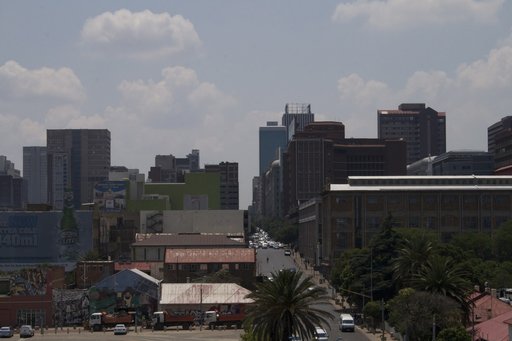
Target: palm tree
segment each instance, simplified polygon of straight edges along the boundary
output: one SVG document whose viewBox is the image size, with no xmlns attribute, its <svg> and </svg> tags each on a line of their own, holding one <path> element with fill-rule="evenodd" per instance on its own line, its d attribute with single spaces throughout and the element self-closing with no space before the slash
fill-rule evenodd
<svg viewBox="0 0 512 341">
<path fill-rule="evenodd" d="M 422 266 L 417 274 L 413 275 L 411 282 L 413 288 L 431 293 L 443 295 L 451 298 L 458 302 L 465 314 L 466 319 L 470 316 L 471 304 L 467 299 L 471 286 L 469 279 L 469 273 L 461 267 L 456 265 L 453 259 L 437 255 L 434 255 Z"/>
<path fill-rule="evenodd" d="M 335 318 L 332 314 L 315 306 L 319 304 L 328 304 L 329 297 L 325 289 L 317 286 L 313 282 L 311 276 L 303 278 L 303 273 L 287 270 L 283 270 L 272 274 L 272 279 L 258 284 L 256 290 L 246 297 L 254 299 L 254 304 L 247 311 L 247 322 L 250 323 L 250 327 L 257 340 L 288 341 L 291 336 L 296 335 L 303 339 L 312 338 L 315 334 L 315 327 L 322 325 L 328 325 L 330 319 Z"/>
<path fill-rule="evenodd" d="M 433 252 L 433 246 L 431 241 L 424 234 L 419 236 L 416 236 L 409 239 L 405 239 L 403 247 L 398 250 L 399 254 L 393 265 L 393 278 L 399 285 L 397 286 L 408 286 L 414 274 L 416 274 L 427 261 Z"/>
</svg>

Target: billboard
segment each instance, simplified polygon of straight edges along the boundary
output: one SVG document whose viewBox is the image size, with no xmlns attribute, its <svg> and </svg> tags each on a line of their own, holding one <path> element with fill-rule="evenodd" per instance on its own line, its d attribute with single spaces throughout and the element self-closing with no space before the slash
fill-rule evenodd
<svg viewBox="0 0 512 341">
<path fill-rule="evenodd" d="M 92 211 L 86 211 L 68 212 L 52 211 L 50 212 L 0 212 L 0 262 L 2 266 L 14 263 L 20 264 L 29 263 L 61 263 L 67 266 L 75 263 L 83 255 L 92 250 Z"/>
<path fill-rule="evenodd" d="M 123 181 L 107 181 L 96 184 L 94 190 L 94 202 L 101 211 L 120 211 L 125 209 L 126 205 L 126 183 Z"/>
</svg>

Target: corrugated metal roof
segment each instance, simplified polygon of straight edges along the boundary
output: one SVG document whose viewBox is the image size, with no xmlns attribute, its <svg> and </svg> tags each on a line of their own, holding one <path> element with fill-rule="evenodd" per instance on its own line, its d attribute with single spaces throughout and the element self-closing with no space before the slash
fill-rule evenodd
<svg viewBox="0 0 512 341">
<path fill-rule="evenodd" d="M 217 246 L 232 246 L 245 247 L 244 243 L 237 240 L 234 240 L 225 235 L 201 234 L 193 234 L 189 235 L 177 234 L 137 234 L 136 239 L 137 241 L 131 245 L 136 247 L 141 246 L 208 246 L 212 245 Z"/>
<path fill-rule="evenodd" d="M 204 248 L 200 249 L 167 249 L 165 255 L 165 263 L 244 263 L 254 263 L 256 260 L 255 249 L 251 248 Z"/>
<path fill-rule="evenodd" d="M 161 289 L 161 297 L 160 304 L 164 305 L 183 304 L 210 304 L 214 305 L 223 304 L 250 304 L 254 301 L 245 297 L 250 293 L 250 291 L 234 283 L 163 283 Z"/>
</svg>

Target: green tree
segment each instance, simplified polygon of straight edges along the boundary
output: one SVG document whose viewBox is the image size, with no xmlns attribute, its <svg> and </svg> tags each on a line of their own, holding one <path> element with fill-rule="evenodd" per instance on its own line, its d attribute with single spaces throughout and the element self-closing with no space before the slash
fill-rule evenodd
<svg viewBox="0 0 512 341">
<path fill-rule="evenodd" d="M 314 336 L 316 326 L 327 325 L 334 316 L 329 312 L 317 307 L 318 304 L 327 303 L 329 298 L 325 289 L 314 285 L 311 276 L 303 277 L 303 273 L 286 270 L 272 273 L 273 279 L 257 284 L 257 288 L 247 296 L 255 301 L 248 309 L 246 323 L 250 325 L 250 330 L 257 340 L 266 341 L 288 341 L 290 336 L 297 335 L 304 339 L 308 339 Z"/>
<path fill-rule="evenodd" d="M 397 292 L 393 278 L 393 264 L 395 259 L 399 256 L 398 249 L 403 243 L 403 239 L 399 233 L 393 228 L 394 220 L 390 213 L 382 223 L 380 232 L 373 237 L 370 242 L 370 258 L 367 263 L 371 265 L 371 270 L 367 272 L 367 276 L 372 287 L 371 294 L 372 298 L 376 300 L 384 299 L 386 301 L 392 298 Z"/>
<path fill-rule="evenodd" d="M 494 246 L 496 259 L 500 261 L 504 261 L 512 259 L 512 248 L 509 246 L 512 245 L 512 221 L 508 221 L 500 226 L 494 236 Z"/>
<path fill-rule="evenodd" d="M 399 286 L 409 286 L 413 275 L 417 273 L 433 253 L 433 248 L 432 243 L 426 235 L 414 235 L 409 239 L 405 239 L 402 247 L 398 251 L 398 256 L 393 263 L 393 277 Z"/>
<path fill-rule="evenodd" d="M 460 306 L 467 319 L 470 313 L 471 308 L 470 304 L 466 299 L 471 289 L 471 284 L 469 281 L 470 274 L 463 268 L 456 264 L 452 259 L 437 255 L 434 255 L 422 266 L 418 273 L 414 275 L 411 281 L 412 287 L 420 291 L 424 291 L 449 297 L 456 301 Z"/>
<path fill-rule="evenodd" d="M 456 302 L 450 298 L 442 295 L 419 291 L 410 288 L 406 288 L 399 291 L 399 294 L 389 301 L 387 306 L 389 313 L 389 322 L 403 335 L 407 335 L 409 341 L 413 341 L 432 340 L 432 325 L 435 317 L 436 325 L 438 330 L 460 325 L 461 310 Z"/>
<path fill-rule="evenodd" d="M 371 320 L 371 326 L 374 330 L 375 329 L 381 317 L 381 308 L 380 303 L 375 301 L 371 301 L 371 302 L 366 303 L 364 307 L 363 308 L 363 314 L 365 317 L 365 319 L 368 318 Z"/>
<path fill-rule="evenodd" d="M 451 241 L 453 245 L 458 247 L 463 250 L 472 257 L 475 257 L 484 260 L 489 260 L 493 259 L 492 248 L 492 239 L 490 235 L 482 233 L 476 233 L 466 232 L 464 233 L 460 233 L 454 236 Z"/>
<path fill-rule="evenodd" d="M 437 336 L 437 340 L 440 341 L 471 341 L 471 336 L 462 326 L 458 326 L 458 327 L 447 328 L 442 330 Z"/>
</svg>

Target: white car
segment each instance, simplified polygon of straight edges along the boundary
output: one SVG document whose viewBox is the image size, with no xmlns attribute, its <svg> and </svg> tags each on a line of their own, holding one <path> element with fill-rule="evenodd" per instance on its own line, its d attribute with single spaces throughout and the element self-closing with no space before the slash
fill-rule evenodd
<svg viewBox="0 0 512 341">
<path fill-rule="evenodd" d="M 13 334 L 13 329 L 10 327 L 1 327 L 0 330 L 0 337 L 3 338 L 8 338 L 12 337 L 14 333 Z"/>
<path fill-rule="evenodd" d="M 20 338 L 29 337 L 33 337 L 34 335 L 34 330 L 31 325 L 22 325 L 20 328 Z"/>
<path fill-rule="evenodd" d="M 324 341 L 328 341 L 328 335 L 324 328 L 318 327 L 316 327 L 316 335 L 315 340 Z"/>
<path fill-rule="evenodd" d="M 126 335 L 128 330 L 124 324 L 116 324 L 114 328 L 114 335 Z"/>
</svg>

